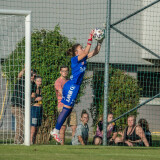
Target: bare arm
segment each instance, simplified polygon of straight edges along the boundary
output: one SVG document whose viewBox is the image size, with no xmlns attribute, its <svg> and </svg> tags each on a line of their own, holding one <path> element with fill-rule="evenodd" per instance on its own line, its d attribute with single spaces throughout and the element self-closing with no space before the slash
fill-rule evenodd
<svg viewBox="0 0 160 160">
<path fill-rule="evenodd" d="M 25 73 L 25 69 L 26 68 L 22 69 L 18 75 L 18 79 L 21 79 L 24 73 Z"/>
<path fill-rule="evenodd" d="M 35 98 L 36 97 L 36 93 L 32 92 L 34 93 L 31 93 L 31 98 Z"/>
<path fill-rule="evenodd" d="M 82 136 L 78 136 L 78 138 L 79 142 L 83 145 L 85 145 L 84 140 L 83 142 Z"/>
<path fill-rule="evenodd" d="M 95 49 L 88 54 L 88 59 L 98 54 L 100 50 L 101 47 L 102 46 L 97 43 L 97 45 Z"/>
<path fill-rule="evenodd" d="M 36 100 L 34 101 L 41 101 L 42 99 L 42 97 L 38 97 L 34 99 Z"/>
<path fill-rule="evenodd" d="M 148 146 L 149 148 L 149 144 L 146 138 L 145 134 L 143 130 L 140 126 L 137 126 L 136 129 L 136 133 L 141 139 L 147 148 Z"/>
<path fill-rule="evenodd" d="M 112 138 L 110 139 L 115 140 L 118 134 L 117 132 L 114 132 Z"/>
<path fill-rule="evenodd" d="M 93 29 L 90 33 L 87 44 L 86 48 L 85 48 L 83 53 L 82 54 L 78 56 L 78 61 L 82 60 L 82 59 L 88 55 L 91 47 L 92 39 L 94 31 Z"/>
<path fill-rule="evenodd" d="M 86 48 L 84 50 L 83 54 L 79 55 L 78 57 L 78 61 L 82 60 L 82 59 L 88 55 L 91 47 L 92 46 L 87 44 Z"/>
</svg>

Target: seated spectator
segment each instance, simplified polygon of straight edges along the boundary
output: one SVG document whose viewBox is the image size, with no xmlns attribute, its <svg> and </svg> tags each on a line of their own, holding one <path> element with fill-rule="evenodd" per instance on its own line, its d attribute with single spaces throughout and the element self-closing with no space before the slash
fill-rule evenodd
<svg viewBox="0 0 160 160">
<path fill-rule="evenodd" d="M 101 117 L 98 123 L 96 131 L 96 134 L 93 139 L 93 144 L 97 145 L 101 145 L 103 142 L 103 118 Z M 108 123 L 107 130 L 107 140 L 108 144 L 113 144 L 117 136 L 117 127 L 115 123 L 110 123 L 109 125 Z M 113 114 L 111 113 L 108 114 L 108 119 L 107 121 L 109 122 L 113 120 Z"/>
<path fill-rule="evenodd" d="M 142 128 L 138 125 L 136 125 L 136 121 L 135 116 L 131 115 L 130 115 L 127 120 L 128 125 L 124 130 L 122 136 L 123 137 L 117 137 L 115 141 L 115 143 L 119 144 L 124 143 L 124 145 L 131 146 L 147 146 L 148 148 L 149 144 L 147 140 L 144 132 Z"/>
<path fill-rule="evenodd" d="M 32 105 L 31 109 L 31 136 L 30 138 L 31 144 L 34 144 L 36 135 L 38 130 L 38 127 L 41 126 L 42 118 L 42 99 L 41 90 L 42 78 L 40 76 L 36 76 L 35 81 L 36 86 L 34 92 L 32 88 L 32 95 L 31 93 L 32 100 L 32 102 L 34 97 L 33 107 Z"/>
<path fill-rule="evenodd" d="M 152 145 L 152 136 L 150 131 L 149 130 L 149 125 L 147 121 L 148 120 L 141 118 L 143 119 L 139 119 L 138 124 L 141 128 L 142 126 L 142 128 L 144 132 L 148 142 L 151 147 Z"/>
<path fill-rule="evenodd" d="M 75 134 L 72 139 L 72 145 L 87 145 L 88 139 L 88 131 L 89 133 L 88 123 L 87 125 L 89 118 L 89 114 L 85 111 L 87 110 L 83 110 L 81 114 L 81 124 L 80 124 L 77 126 Z"/>
</svg>

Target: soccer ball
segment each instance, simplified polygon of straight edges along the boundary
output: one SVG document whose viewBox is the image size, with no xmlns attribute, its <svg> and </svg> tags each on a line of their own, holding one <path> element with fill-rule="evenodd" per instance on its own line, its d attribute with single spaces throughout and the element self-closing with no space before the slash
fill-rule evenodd
<svg viewBox="0 0 160 160">
<path fill-rule="evenodd" d="M 105 33 L 103 29 L 97 28 L 94 30 L 93 37 L 94 39 L 98 41 L 102 40 L 105 36 Z"/>
</svg>

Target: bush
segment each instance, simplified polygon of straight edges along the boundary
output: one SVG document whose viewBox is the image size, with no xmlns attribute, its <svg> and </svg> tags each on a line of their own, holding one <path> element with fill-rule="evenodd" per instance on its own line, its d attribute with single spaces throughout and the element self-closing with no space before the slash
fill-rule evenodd
<svg viewBox="0 0 160 160">
<path fill-rule="evenodd" d="M 136 107 L 139 102 L 140 92 L 140 88 L 139 88 L 137 80 L 130 76 L 126 74 L 121 70 L 110 67 L 109 70 L 109 89 L 108 108 L 108 112 L 112 112 L 113 113 L 115 118 L 135 107 Z M 94 92 L 94 99 L 93 104 L 92 104 L 90 109 L 92 114 L 93 120 L 93 124 L 95 125 L 98 119 L 97 120 L 98 115 L 102 115 L 103 114 L 104 98 L 104 71 L 101 72 L 103 73 L 96 73 L 95 71 L 92 84 Z M 117 125 L 123 128 L 126 126 L 126 116 L 116 121 Z M 138 115 L 136 111 L 135 111 L 130 114 Z"/>
</svg>

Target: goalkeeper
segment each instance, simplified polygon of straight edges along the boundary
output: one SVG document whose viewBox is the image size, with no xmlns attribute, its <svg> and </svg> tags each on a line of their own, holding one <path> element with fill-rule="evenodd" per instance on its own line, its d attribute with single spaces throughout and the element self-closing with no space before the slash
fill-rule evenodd
<svg viewBox="0 0 160 160">
<path fill-rule="evenodd" d="M 66 119 L 70 114 L 73 108 L 74 104 L 75 101 L 79 91 L 87 65 L 87 58 L 90 58 L 98 54 L 100 50 L 101 46 L 103 40 L 97 42 L 97 45 L 94 50 L 90 52 L 94 30 L 93 29 L 90 33 L 87 44 L 86 48 L 83 48 L 80 44 L 76 44 L 71 47 L 67 52 L 68 56 L 72 56 L 71 61 L 71 68 L 72 74 L 69 81 L 65 83 L 62 94 L 63 94 L 61 103 L 62 102 L 64 104 L 62 112 L 59 114 L 55 128 L 50 133 L 54 138 L 57 142 L 61 143 L 60 137 L 59 136 L 59 132 L 63 124 Z"/>
</svg>

